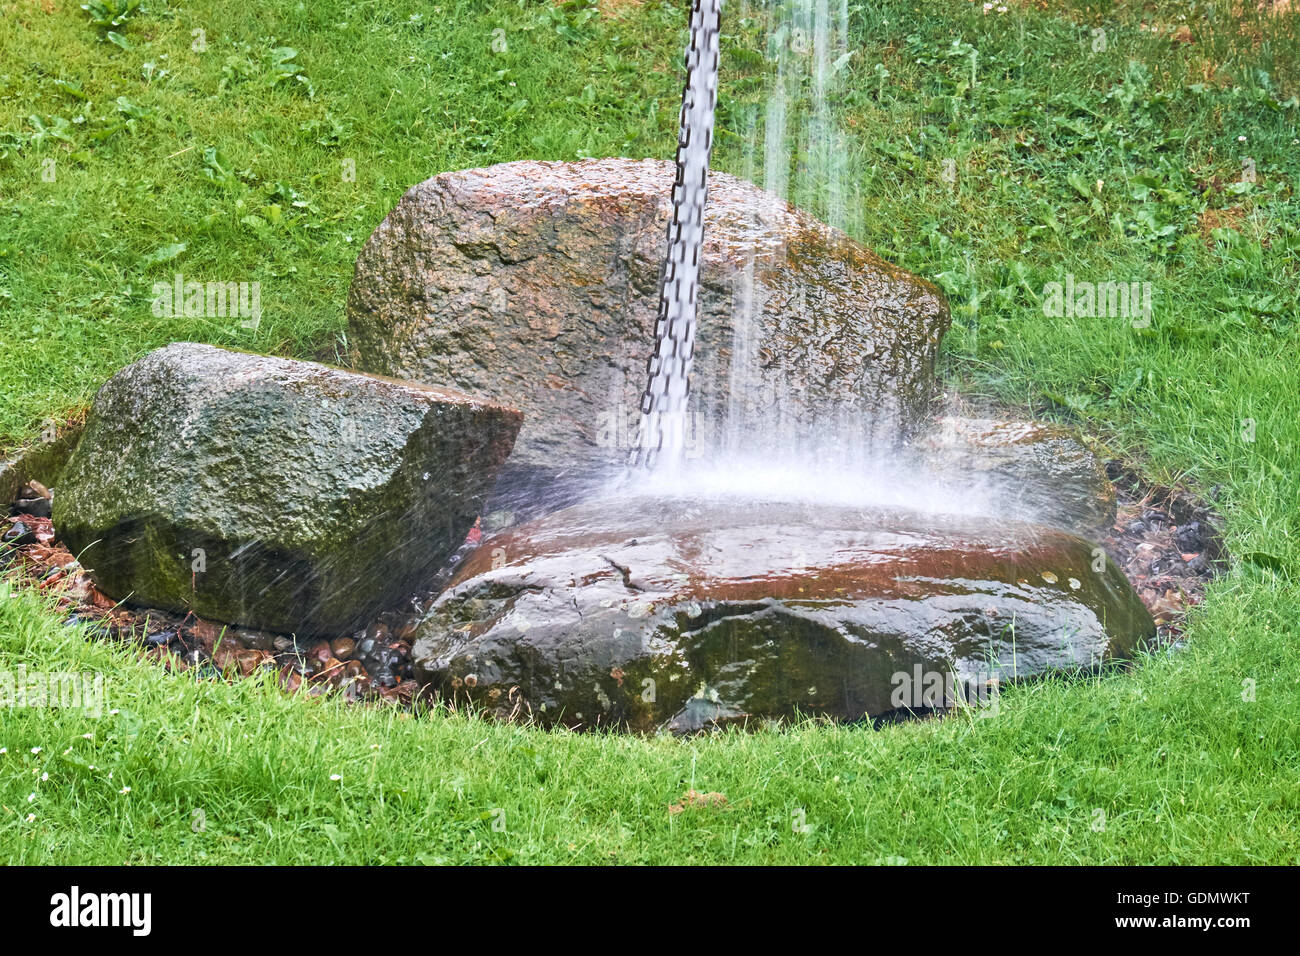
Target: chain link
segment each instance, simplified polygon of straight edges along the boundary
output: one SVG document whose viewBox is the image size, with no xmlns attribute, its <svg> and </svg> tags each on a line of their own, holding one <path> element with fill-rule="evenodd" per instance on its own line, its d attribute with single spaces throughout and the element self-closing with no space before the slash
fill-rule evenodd
<svg viewBox="0 0 1300 956">
<path fill-rule="evenodd" d="M 647 363 L 647 384 L 641 403 L 642 420 L 637 459 L 647 467 L 680 460 L 684 448 L 686 413 L 697 317 L 700 266 L 718 78 L 721 0 L 694 0 L 692 11 L 677 153 L 677 173 L 672 192 L 673 213 L 668 228 L 668 247 L 662 274 L 660 302 L 655 328 L 655 348 Z"/>
</svg>

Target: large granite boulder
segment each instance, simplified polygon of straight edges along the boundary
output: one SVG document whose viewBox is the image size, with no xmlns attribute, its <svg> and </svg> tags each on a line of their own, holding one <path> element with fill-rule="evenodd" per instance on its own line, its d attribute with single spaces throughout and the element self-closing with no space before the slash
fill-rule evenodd
<svg viewBox="0 0 1300 956">
<path fill-rule="evenodd" d="M 265 630 L 311 634 L 342 634 L 422 586 L 467 536 L 520 427 L 520 412 L 453 391 L 347 372 L 326 366 L 179 342 L 154 352 L 112 377 L 98 392 L 79 444 L 61 475 L 52 517 L 59 536 L 89 569 L 101 590 L 115 598 Z"/>
<path fill-rule="evenodd" d="M 443 382 L 519 406 L 526 418 L 504 481 L 545 486 L 557 476 L 579 479 L 626 459 L 636 437 L 647 360 L 651 352 L 675 165 L 668 161 L 605 159 L 571 163 L 518 162 L 439 175 L 410 189 L 370 238 L 358 259 L 348 302 L 349 330 L 365 370 L 406 378 Z M 920 426 L 934 394 L 933 363 L 950 318 L 941 291 L 752 184 L 719 172 L 710 176 L 688 452 L 702 455 L 721 435 L 743 436 L 748 451 L 790 447 L 791 437 L 834 429 L 836 441 L 890 445 Z"/>
<path fill-rule="evenodd" d="M 624 498 L 593 500 L 490 538 L 465 561 L 418 629 L 413 655 L 417 678 L 502 716 L 527 716 L 546 724 L 688 730 L 735 720 L 815 714 L 847 719 L 952 705 L 948 695 L 917 696 L 932 681 L 987 684 L 1085 668 L 1128 656 L 1155 631 L 1152 619 L 1117 566 L 1085 539 L 1041 526 L 903 511 L 753 502 Z"/>
</svg>

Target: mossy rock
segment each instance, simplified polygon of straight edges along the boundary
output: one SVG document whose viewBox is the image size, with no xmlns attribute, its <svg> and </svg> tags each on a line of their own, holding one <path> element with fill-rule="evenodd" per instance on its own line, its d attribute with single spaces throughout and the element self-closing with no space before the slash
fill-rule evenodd
<svg viewBox="0 0 1300 956">
<path fill-rule="evenodd" d="M 31 481 L 37 481 L 49 488 L 55 488 L 59 484 L 62 472 L 80 438 L 83 427 L 81 422 L 71 422 L 57 429 L 47 438 L 30 445 L 15 454 L 10 453 L 7 460 L 0 462 L 0 504 L 8 504 L 14 501 L 25 484 Z"/>
<path fill-rule="evenodd" d="M 327 635 L 345 633 L 426 583 L 468 533 L 520 427 L 520 412 L 456 392 L 343 371 L 326 366 L 179 342 L 154 352 L 110 378 L 96 395 L 82 438 L 63 473 L 54 501 L 54 529 L 112 598 L 265 630 Z"/>
</svg>

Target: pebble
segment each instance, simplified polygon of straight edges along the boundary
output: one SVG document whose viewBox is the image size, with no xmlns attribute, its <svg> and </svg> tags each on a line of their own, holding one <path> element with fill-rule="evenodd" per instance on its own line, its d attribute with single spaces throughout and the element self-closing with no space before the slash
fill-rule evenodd
<svg viewBox="0 0 1300 956">
<path fill-rule="evenodd" d="M 353 656 L 356 649 L 356 642 L 351 638 L 345 637 L 337 638 L 330 642 L 330 646 L 332 650 L 333 656 L 343 661 L 349 661 Z"/>
<path fill-rule="evenodd" d="M 270 653 L 266 650 L 254 649 L 247 649 L 238 652 L 236 656 L 237 666 L 243 676 L 249 676 L 260 668 L 273 665 L 274 661 Z"/>
<path fill-rule="evenodd" d="M 52 514 L 52 504 L 50 499 L 41 497 L 21 498 L 16 501 L 13 507 L 14 512 L 18 514 L 24 514 L 39 518 L 50 518 Z"/>
<path fill-rule="evenodd" d="M 391 688 L 397 684 L 400 676 L 409 668 L 409 663 L 402 652 L 405 648 L 393 648 L 373 642 L 372 647 L 360 660 L 372 680 L 381 688 Z"/>
<path fill-rule="evenodd" d="M 277 645 L 281 638 L 269 632 L 245 628 L 234 631 L 235 636 L 248 648 L 261 651 L 278 651 L 282 649 Z M 291 647 L 293 642 L 287 638 L 283 638 Z"/>
<path fill-rule="evenodd" d="M 303 682 L 301 676 L 291 667 L 286 666 L 280 670 L 280 682 L 286 691 L 292 693 L 298 691 L 301 687 Z"/>
<path fill-rule="evenodd" d="M 327 662 L 334 658 L 329 642 L 323 640 L 314 642 L 308 646 L 306 654 L 307 661 L 314 671 L 318 672 L 324 668 Z"/>
<path fill-rule="evenodd" d="M 332 656 L 321 663 L 318 673 L 321 677 L 334 683 L 338 683 L 344 676 L 344 663 L 336 658 Z"/>
<path fill-rule="evenodd" d="M 1193 521 L 1178 528 L 1174 536 L 1174 540 L 1180 551 L 1187 553 L 1203 551 L 1206 543 L 1204 530 L 1199 521 Z"/>
<path fill-rule="evenodd" d="M 164 646 L 168 644 L 177 637 L 177 633 L 172 630 L 163 630 L 146 635 L 145 641 L 146 646 Z"/>
<path fill-rule="evenodd" d="M 13 522 L 9 528 L 0 535 L 0 543 L 6 544 L 12 547 L 22 547 L 36 542 L 36 532 L 21 520 Z"/>
<path fill-rule="evenodd" d="M 49 488 L 44 485 L 40 482 L 35 480 L 29 480 L 24 488 L 20 491 L 19 498 L 34 498 L 38 497 L 48 499 L 52 499 L 52 493 Z M 26 495 L 22 492 L 28 492 Z"/>
</svg>

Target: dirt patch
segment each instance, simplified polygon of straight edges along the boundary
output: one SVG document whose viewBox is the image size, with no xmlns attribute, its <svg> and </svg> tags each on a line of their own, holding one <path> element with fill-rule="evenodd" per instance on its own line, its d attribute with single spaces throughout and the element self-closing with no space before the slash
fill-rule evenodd
<svg viewBox="0 0 1300 956">
<path fill-rule="evenodd" d="M 726 796 L 719 792 L 700 792 L 690 788 L 678 803 L 670 805 L 668 809 L 671 815 L 678 815 L 687 810 L 705 808 L 722 809 L 726 808 L 728 802 Z"/>
<path fill-rule="evenodd" d="M 609 18 L 617 18 L 625 15 L 628 11 L 643 6 L 644 0 L 598 0 L 597 7 L 602 16 Z"/>
<path fill-rule="evenodd" d="M 1213 243 L 1212 233 L 1216 229 L 1225 228 L 1240 232 L 1241 226 L 1245 219 L 1245 212 L 1240 206 L 1235 206 L 1224 209 L 1216 209 L 1208 208 L 1199 215 L 1198 222 L 1201 238 L 1209 245 Z"/>
<path fill-rule="evenodd" d="M 188 614 L 125 605 L 99 591 L 89 575 L 57 538 L 49 518 L 20 513 L 0 519 L 0 573 L 7 573 L 31 589 L 52 598 L 68 625 L 87 624 L 93 637 L 132 646 L 140 656 L 175 672 L 193 671 L 201 678 L 235 678 L 270 672 L 288 692 L 338 693 L 351 702 L 365 700 L 412 705 L 420 695 L 420 686 L 411 678 L 410 653 L 416 625 L 425 608 L 415 601 L 402 610 L 385 612 L 366 628 L 334 640 L 296 640 L 291 636 L 234 627 Z"/>
<path fill-rule="evenodd" d="M 1101 543 L 1121 567 L 1154 619 L 1158 627 L 1157 644 L 1170 644 L 1181 639 L 1188 609 L 1202 602 L 1208 582 L 1228 564 L 1220 530 L 1224 519 L 1208 505 L 1186 491 L 1146 483 L 1131 466 L 1118 460 L 1107 461 L 1107 475 L 1116 486 L 1118 501 L 1116 522 Z"/>
</svg>

